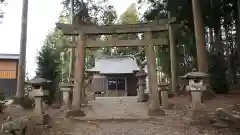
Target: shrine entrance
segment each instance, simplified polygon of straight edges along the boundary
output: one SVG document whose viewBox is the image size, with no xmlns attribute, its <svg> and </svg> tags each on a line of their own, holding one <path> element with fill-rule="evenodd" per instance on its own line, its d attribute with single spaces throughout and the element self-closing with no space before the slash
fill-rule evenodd
<svg viewBox="0 0 240 135">
<path fill-rule="evenodd" d="M 56 23 L 57 28 L 61 29 L 64 35 L 69 36 L 77 36 L 76 41 L 72 46 L 67 46 L 70 48 L 76 48 L 76 56 L 75 65 L 74 82 L 73 97 L 72 106 L 76 109 L 80 109 L 81 102 L 85 95 L 84 83 L 85 61 L 85 48 L 91 48 L 114 47 L 138 47 L 142 48 L 146 55 L 146 62 L 148 73 L 148 82 L 149 98 L 148 115 L 164 115 L 164 111 L 160 109 L 159 95 L 157 78 L 156 63 L 156 56 L 154 46 L 164 45 L 168 45 L 170 43 L 170 55 L 173 62 L 175 61 L 174 48 L 175 46 L 174 41 L 173 22 L 175 22 L 175 18 L 171 18 L 167 19 L 164 19 L 149 23 L 135 24 L 111 25 L 99 25 L 83 23 L 78 25 Z M 122 40 L 118 39 L 118 35 L 125 34 L 139 34 L 139 33 L 143 34 L 143 38 L 136 40 L 128 39 L 130 40 Z M 172 85 L 172 89 L 176 90 L 176 72 L 174 66 L 176 65 L 172 63 Z M 169 31 L 169 37 L 153 38 L 153 33 L 160 32 L 164 32 Z M 101 40 L 100 35 L 112 35 L 114 38 L 107 40 Z"/>
</svg>

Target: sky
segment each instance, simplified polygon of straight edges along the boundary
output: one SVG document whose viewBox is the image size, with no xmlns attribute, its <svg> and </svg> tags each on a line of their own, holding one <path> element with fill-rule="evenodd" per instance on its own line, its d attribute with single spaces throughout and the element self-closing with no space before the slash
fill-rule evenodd
<svg viewBox="0 0 240 135">
<path fill-rule="evenodd" d="M 62 7 L 61 0 L 29 0 L 28 19 L 28 25 L 27 44 L 26 67 L 26 71 L 31 79 L 35 75 L 35 71 L 37 66 L 36 61 L 36 55 L 38 51 L 42 46 L 46 36 L 50 30 L 54 28 L 60 14 Z M 0 53 L 6 53 L 19 54 L 20 42 L 21 24 L 22 0 L 8 0 L 8 5 L 4 8 L 5 12 L 5 16 L 3 22 L 0 26 Z M 132 3 L 136 3 L 136 0 L 125 0 L 124 2 L 120 0 L 108 0 L 110 4 L 114 6 L 116 10 L 118 15 L 121 15 Z M 143 13 L 144 9 L 139 12 Z"/>
</svg>

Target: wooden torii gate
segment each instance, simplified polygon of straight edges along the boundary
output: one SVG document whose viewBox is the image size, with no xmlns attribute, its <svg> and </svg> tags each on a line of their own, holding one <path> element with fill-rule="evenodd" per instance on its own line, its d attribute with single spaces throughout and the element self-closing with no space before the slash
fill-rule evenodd
<svg viewBox="0 0 240 135">
<path fill-rule="evenodd" d="M 61 29 L 64 35 L 69 36 L 79 36 L 76 40 L 76 45 L 70 47 L 76 47 L 76 52 L 75 71 L 74 78 L 75 84 L 74 82 L 73 96 L 72 107 L 75 109 L 80 109 L 82 95 L 83 93 L 84 78 L 85 52 L 85 48 L 90 48 L 113 47 L 122 47 L 147 46 L 145 50 L 146 52 L 148 72 L 149 86 L 149 110 L 148 108 L 149 115 L 164 115 L 164 111 L 160 109 L 159 95 L 158 88 L 157 78 L 156 63 L 156 57 L 154 49 L 154 45 L 167 45 L 170 43 L 170 53 L 171 59 L 175 62 L 175 56 L 174 51 L 175 45 L 173 39 L 174 33 L 172 29 L 172 24 L 177 19 L 173 18 L 168 19 L 163 19 L 156 22 L 147 23 L 141 24 L 134 24 L 112 25 L 102 25 L 100 26 L 92 24 L 80 24 L 77 26 L 75 25 L 58 23 L 56 24 L 57 28 Z M 116 38 L 104 41 L 98 40 L 87 39 L 88 36 L 106 35 L 119 34 L 136 34 L 139 33 L 143 33 L 145 37 L 141 40 L 120 40 Z M 169 36 L 170 42 L 167 38 L 153 39 L 152 36 L 152 32 L 156 32 L 167 31 L 169 28 Z M 172 71 L 172 89 L 176 89 L 177 84 L 176 83 L 176 71 Z M 171 66 L 175 66 L 175 64 L 171 62 Z M 177 70 L 173 67 L 172 70 Z"/>
</svg>

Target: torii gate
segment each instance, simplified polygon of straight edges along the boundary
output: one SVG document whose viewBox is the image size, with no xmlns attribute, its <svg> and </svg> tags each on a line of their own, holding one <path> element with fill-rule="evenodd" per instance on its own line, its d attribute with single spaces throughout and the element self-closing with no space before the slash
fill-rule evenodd
<svg viewBox="0 0 240 135">
<path fill-rule="evenodd" d="M 69 24 L 64 24 L 58 23 L 56 24 L 57 28 L 61 29 L 64 35 L 69 36 L 79 36 L 76 40 L 76 45 L 70 47 L 76 47 L 76 54 L 75 69 L 74 80 L 75 80 L 73 92 L 73 97 L 72 106 L 76 109 L 80 109 L 82 95 L 84 90 L 83 89 L 84 76 L 85 54 L 85 48 L 90 48 L 113 47 L 122 47 L 147 46 L 145 51 L 146 51 L 149 85 L 149 110 L 148 108 L 149 115 L 164 115 L 164 111 L 160 109 L 159 95 L 158 88 L 156 66 L 156 58 L 154 49 L 154 45 L 168 45 L 169 42 L 167 38 L 155 39 L 152 38 L 152 32 L 158 32 L 165 31 L 169 30 L 170 48 L 171 59 L 175 62 L 175 56 L 174 51 L 175 46 L 174 42 L 172 24 L 177 19 L 173 18 L 168 19 L 163 19 L 156 22 L 140 24 L 134 24 L 112 25 L 103 25 L 99 26 L 92 24 L 80 24 L 76 26 Z M 107 35 L 118 34 L 135 34 L 139 33 L 144 33 L 144 40 L 120 40 L 116 38 L 109 40 L 104 41 L 98 40 L 87 39 L 87 36 Z M 177 84 L 176 83 L 176 68 L 172 68 L 172 83 L 173 89 L 176 89 Z M 172 66 L 175 66 L 175 63 L 171 63 Z"/>
</svg>

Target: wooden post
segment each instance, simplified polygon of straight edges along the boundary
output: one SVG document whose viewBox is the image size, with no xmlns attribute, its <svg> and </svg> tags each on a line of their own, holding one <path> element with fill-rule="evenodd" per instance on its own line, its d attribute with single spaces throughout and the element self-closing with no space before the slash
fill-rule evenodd
<svg viewBox="0 0 240 135">
<path fill-rule="evenodd" d="M 84 72 L 85 58 L 84 53 L 85 35 L 82 33 L 80 33 L 77 42 L 77 51 L 75 65 L 75 70 L 74 81 L 73 98 L 72 105 L 74 109 L 80 109 L 82 99 L 82 90 L 84 86 Z"/>
<path fill-rule="evenodd" d="M 175 41 L 175 37 L 174 30 L 171 24 L 169 22 L 169 29 L 168 27 L 169 35 L 170 50 L 170 54 L 171 68 L 171 89 L 174 94 L 177 95 L 177 80 L 176 65 L 176 49 L 175 51 L 176 46 Z M 168 12 L 168 13 L 168 17 L 170 20 L 171 16 L 170 12 Z"/>
<path fill-rule="evenodd" d="M 194 21 L 195 34 L 196 44 L 197 53 L 198 67 L 199 72 L 208 72 L 208 68 L 207 55 L 205 43 L 204 32 L 204 28 L 203 23 L 202 16 L 200 8 L 200 0 L 192 0 L 193 15 Z"/>
<path fill-rule="evenodd" d="M 23 0 L 22 15 L 21 33 L 20 46 L 20 57 L 18 67 L 17 85 L 16 100 L 22 99 L 24 96 L 25 91 L 24 90 L 25 75 L 26 61 L 26 53 L 27 35 L 27 28 L 28 10 L 28 0 Z M 17 100 L 16 103 L 18 102 Z"/>
<path fill-rule="evenodd" d="M 151 42 L 152 37 L 152 33 L 151 32 L 148 32 L 144 33 L 144 38 L 149 41 L 148 46 L 146 48 L 147 63 L 148 69 L 148 80 L 149 86 L 148 84 L 149 93 L 150 99 L 149 97 L 149 102 L 148 115 L 153 116 L 161 116 L 165 115 L 164 111 L 160 108 L 160 104 L 159 97 L 160 96 L 158 90 L 157 76 L 156 67 L 156 55 L 155 53 L 153 44 Z"/>
</svg>

